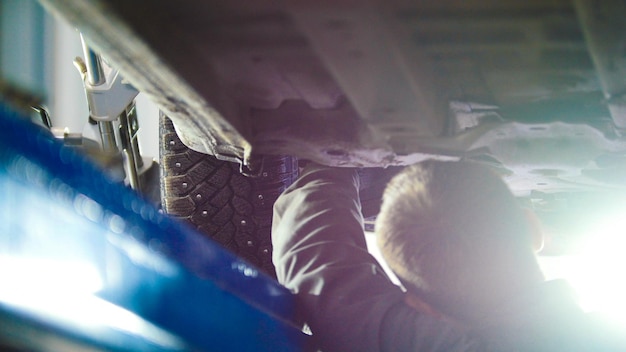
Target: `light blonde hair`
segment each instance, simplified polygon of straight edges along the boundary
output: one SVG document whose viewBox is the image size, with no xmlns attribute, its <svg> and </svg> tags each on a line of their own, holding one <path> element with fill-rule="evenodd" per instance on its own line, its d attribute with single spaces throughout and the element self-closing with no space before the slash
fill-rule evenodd
<svg viewBox="0 0 626 352">
<path fill-rule="evenodd" d="M 426 161 L 406 168 L 390 181 L 384 193 L 382 207 L 375 224 L 378 244 L 385 259 L 407 289 L 419 295 L 429 303 L 446 314 L 460 316 L 473 315 L 469 310 L 481 311 L 499 291 L 524 280 L 523 270 L 537 270 L 528 220 L 514 197 L 499 176 L 485 167 L 474 163 L 456 162 Z"/>
</svg>

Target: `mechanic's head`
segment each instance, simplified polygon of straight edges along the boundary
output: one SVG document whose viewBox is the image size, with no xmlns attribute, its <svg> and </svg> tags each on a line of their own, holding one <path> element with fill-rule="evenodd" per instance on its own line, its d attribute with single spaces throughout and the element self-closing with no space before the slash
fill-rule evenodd
<svg viewBox="0 0 626 352">
<path fill-rule="evenodd" d="M 436 310 L 464 322 L 479 320 L 488 315 L 493 307 L 511 295 L 543 280 L 535 255 L 536 228 L 500 177 L 489 169 L 474 163 L 456 162 L 427 161 L 406 168 L 390 181 L 385 191 L 380 213 L 376 222 L 378 244 L 385 259 L 410 293 L 418 297 Z"/>
</svg>

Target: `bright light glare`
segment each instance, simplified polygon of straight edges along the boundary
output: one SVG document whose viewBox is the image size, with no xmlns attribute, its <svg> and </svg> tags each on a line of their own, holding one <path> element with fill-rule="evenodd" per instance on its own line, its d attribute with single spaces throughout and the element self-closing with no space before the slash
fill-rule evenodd
<svg viewBox="0 0 626 352">
<path fill-rule="evenodd" d="M 135 314 L 123 308 L 113 304 L 93 295 L 68 292 L 57 294 L 53 292 L 39 292 L 35 300 L 34 295 L 24 296 L 14 291 L 8 291 L 2 290 L 0 294 L 0 300 L 13 306 L 30 312 L 43 317 L 47 320 L 69 324 L 82 330 L 96 332 L 103 328 L 111 328 L 145 338 L 158 345 L 174 349 L 181 349 L 185 344 L 177 337 L 151 324 Z"/>
<path fill-rule="evenodd" d="M 102 289 L 103 282 L 96 268 L 86 262 L 49 259 L 5 255 L 0 257 L 0 280 L 3 284 L 0 288 L 0 301 L 7 303 L 14 306 L 48 316 L 56 316 L 61 309 L 64 313 L 59 317 L 84 318 L 80 315 L 86 312 L 82 306 L 85 298 Z M 86 323 L 89 323 L 89 316 L 85 316 Z"/>
<path fill-rule="evenodd" d="M 107 327 L 144 337 L 159 345 L 177 348 L 183 345 L 178 338 L 147 322 L 135 314 L 93 295 L 103 288 L 103 281 L 96 268 L 86 262 L 7 256 L 0 256 L 0 302 L 30 313 L 50 321 L 54 321 L 92 331 Z"/>
<path fill-rule="evenodd" d="M 365 235 L 366 243 L 368 251 L 379 263 L 387 275 L 393 283 L 399 286 L 401 285 L 400 281 L 390 268 L 384 259 L 376 242 L 376 237 L 375 233 L 366 230 Z"/>
<path fill-rule="evenodd" d="M 23 294 L 27 295 L 31 292 L 38 290 L 50 291 L 60 290 L 71 292 L 94 293 L 102 289 L 103 282 L 101 277 L 96 268 L 87 262 L 74 260 L 72 261 L 65 261 L 53 259 L 32 258 L 21 256 L 2 255 L 0 258 L 0 280 L 3 284 L 2 292 L 8 289 L 23 291 Z"/>
<path fill-rule="evenodd" d="M 575 255 L 560 257 L 540 257 L 541 264 L 547 279 L 562 278 L 568 280 L 575 290 L 579 298 L 579 302 L 585 311 L 598 313 L 626 327 L 626 283 L 623 279 L 626 262 L 626 219 L 620 216 L 613 216 L 612 218 L 601 222 L 586 238 Z"/>
</svg>

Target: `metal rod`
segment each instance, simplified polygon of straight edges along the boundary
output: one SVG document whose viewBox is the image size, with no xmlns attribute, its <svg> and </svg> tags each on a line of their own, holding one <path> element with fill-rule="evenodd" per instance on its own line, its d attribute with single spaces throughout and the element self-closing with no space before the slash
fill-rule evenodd
<svg viewBox="0 0 626 352">
<path fill-rule="evenodd" d="M 103 73 L 103 68 L 100 55 L 95 52 L 89 47 L 81 33 L 80 35 L 82 46 L 85 63 L 86 77 L 88 83 L 92 86 L 98 86 L 103 84 L 106 82 L 106 78 Z M 97 122 L 100 134 L 102 145 L 102 149 L 106 152 L 118 152 L 118 148 L 116 138 L 114 124 L 112 121 L 102 121 L 98 120 Z"/>
<path fill-rule="evenodd" d="M 128 177 L 129 183 L 132 189 L 140 191 L 141 190 L 141 186 L 139 178 L 139 164 L 141 157 L 137 158 L 138 152 L 134 147 L 137 144 L 132 141 L 136 137 L 133 131 L 133 126 L 129 121 L 129 117 L 133 112 L 133 105 L 119 116 L 120 126 L 119 125 L 120 137 L 124 159 L 124 164 L 127 177 Z"/>
<path fill-rule="evenodd" d="M 101 138 L 102 142 L 102 147 L 103 151 L 107 152 L 111 152 L 113 153 L 118 152 L 118 149 L 116 141 L 115 130 L 113 121 L 98 121 L 98 125 Z"/>
<path fill-rule="evenodd" d="M 81 38 L 83 53 L 87 70 L 87 80 L 91 85 L 96 86 L 103 84 L 105 82 L 100 55 L 94 52 L 86 43 L 82 34 L 80 36 Z"/>
</svg>

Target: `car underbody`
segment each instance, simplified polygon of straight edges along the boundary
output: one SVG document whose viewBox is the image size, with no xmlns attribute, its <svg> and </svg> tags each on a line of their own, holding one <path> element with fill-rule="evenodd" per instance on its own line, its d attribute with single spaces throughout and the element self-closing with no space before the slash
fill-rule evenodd
<svg viewBox="0 0 626 352">
<path fill-rule="evenodd" d="M 503 176 L 514 192 L 540 210 L 554 210 L 564 203 L 581 203 L 606 196 L 613 200 L 626 184 L 626 136 L 626 109 L 623 95 L 626 91 L 626 23 L 622 18 L 626 5 L 619 1 L 414 1 L 398 0 L 376 1 L 200 1 L 40 0 L 49 9 L 75 25 L 93 47 L 104 55 L 138 90 L 148 95 L 173 120 L 178 136 L 189 148 L 224 160 L 237 161 L 253 173 L 257 172 L 265 155 L 289 155 L 333 166 L 354 167 L 382 167 L 407 165 L 427 159 L 472 160 L 490 165 Z"/>
</svg>

